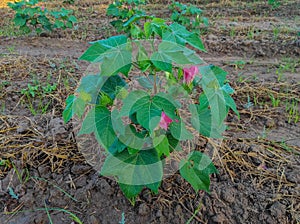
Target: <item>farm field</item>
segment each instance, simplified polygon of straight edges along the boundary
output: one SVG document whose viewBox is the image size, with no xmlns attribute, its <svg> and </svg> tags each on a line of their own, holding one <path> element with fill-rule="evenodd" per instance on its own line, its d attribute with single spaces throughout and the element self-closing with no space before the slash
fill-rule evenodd
<svg viewBox="0 0 300 224">
<path fill-rule="evenodd" d="M 82 151 L 78 149 L 74 135 L 72 123 L 64 123 L 62 113 L 66 105 L 67 96 L 75 91 L 81 79 L 90 67 L 88 63 L 78 59 L 89 46 L 89 42 L 107 38 L 115 33 L 106 14 L 106 9 L 110 1 L 96 1 L 88 0 L 76 1 L 72 4 L 54 0 L 44 3 L 45 7 L 53 9 L 63 7 L 73 10 L 78 21 L 72 29 L 58 30 L 48 32 L 24 34 L 13 23 L 14 13 L 10 8 L 4 7 L 4 1 L 0 1 L 0 205 L 0 223 L 17 224 L 41 223 L 68 224 L 82 223 L 86 224 L 185 223 L 243 223 L 296 224 L 300 223 L 300 2 L 296 0 L 285 0 L 277 7 L 273 7 L 265 1 L 194 1 L 209 20 L 209 26 L 203 30 L 201 37 L 207 52 L 197 52 L 206 63 L 217 65 L 229 73 L 228 79 L 235 92 L 233 96 L 240 114 L 240 119 L 231 110 L 225 122 L 228 127 L 224 134 L 224 139 L 214 140 L 204 137 L 199 137 L 198 149 L 208 154 L 220 173 L 211 175 L 210 194 L 202 191 L 198 193 L 177 173 L 163 180 L 157 195 L 146 189 L 139 195 L 134 206 L 125 198 L 117 183 L 112 179 L 100 176 L 87 161 Z M 166 1 L 153 1 L 144 8 L 150 12 L 165 18 L 169 17 Z"/>
</svg>

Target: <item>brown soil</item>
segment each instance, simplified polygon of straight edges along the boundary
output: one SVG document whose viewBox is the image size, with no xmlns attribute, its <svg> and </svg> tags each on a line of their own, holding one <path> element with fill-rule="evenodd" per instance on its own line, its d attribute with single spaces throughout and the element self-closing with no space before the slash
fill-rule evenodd
<svg viewBox="0 0 300 224">
<path fill-rule="evenodd" d="M 88 165 L 76 145 L 71 125 L 63 123 L 61 116 L 67 95 L 73 92 L 88 65 L 77 58 L 88 48 L 88 42 L 106 37 L 112 33 L 104 14 L 105 4 L 86 0 L 77 2 L 70 7 L 76 9 L 79 25 L 76 31 L 56 31 L 49 34 L 11 37 L 7 36 L 0 36 L 0 160 L 10 162 L 0 166 L 0 223 L 18 224 L 41 223 L 50 223 L 47 209 L 54 224 L 73 223 L 67 211 L 72 212 L 84 223 L 91 224 L 104 223 L 119 223 L 124 213 L 126 223 L 258 223 L 281 224 L 300 223 L 300 125 L 296 112 L 290 114 L 288 109 L 294 105 L 296 111 L 300 112 L 300 40 L 298 34 L 300 27 L 300 3 L 296 1 L 286 1 L 277 9 L 272 10 L 266 3 L 256 2 L 240 3 L 228 1 L 216 1 L 200 6 L 210 19 L 211 25 L 203 37 L 208 53 L 200 53 L 205 61 L 220 66 L 228 72 L 230 81 L 236 90 L 234 97 L 241 115 L 240 121 L 235 114 L 230 114 L 227 120 L 228 129 L 223 140 L 218 142 L 203 138 L 201 148 L 211 156 L 220 173 L 211 177 L 211 194 L 200 192 L 196 194 L 189 184 L 182 179 L 178 173 L 164 180 L 157 195 L 145 189 L 133 206 L 126 200 L 115 181 L 101 176 Z M 51 94 L 37 96 L 32 99 L 27 98 L 19 92 L 29 84 L 57 83 L 57 89 Z M 6 18 L 13 18 L 13 13 L 7 9 L 0 9 L 0 13 Z M 11 26 L 11 21 L 3 18 L 0 22 L 0 27 Z M 277 106 L 272 103 L 271 95 L 280 100 Z M 274 37 L 274 27 L 279 27 L 280 33 Z M 35 109 L 36 115 L 32 114 L 29 104 Z M 158 4 L 152 8 L 161 8 Z M 240 66 L 237 61 L 243 61 Z"/>
</svg>

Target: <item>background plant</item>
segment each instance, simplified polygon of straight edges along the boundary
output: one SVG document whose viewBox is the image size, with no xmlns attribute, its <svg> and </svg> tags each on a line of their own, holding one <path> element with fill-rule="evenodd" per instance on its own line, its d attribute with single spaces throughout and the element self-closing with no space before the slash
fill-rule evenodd
<svg viewBox="0 0 300 224">
<path fill-rule="evenodd" d="M 24 33 L 29 33 L 34 29 L 39 35 L 43 31 L 52 31 L 53 29 L 57 29 L 62 28 L 60 29 L 72 28 L 77 21 L 76 17 L 73 14 L 73 10 L 69 10 L 62 8 L 59 10 L 49 10 L 39 3 L 45 2 L 40 0 L 23 0 L 16 2 L 12 3 L 8 3 L 8 6 L 16 12 L 14 19 L 15 25 L 19 27 Z"/>
<path fill-rule="evenodd" d="M 130 34 L 139 32 L 140 27 L 138 26 L 142 24 L 134 25 L 130 22 L 134 20 L 144 23 L 146 19 L 154 18 L 154 14 L 152 17 L 146 15 L 146 12 L 143 8 L 143 6 L 148 4 L 148 2 L 144 0 L 118 0 L 109 5 L 107 9 L 107 15 L 115 19 L 111 23 L 117 30 L 119 32 L 123 31 L 126 33 Z M 173 1 L 168 8 L 169 8 L 171 14 L 170 21 L 175 22 L 184 26 L 189 30 L 191 30 L 200 34 L 201 28 L 206 27 L 209 25 L 208 19 L 206 17 L 202 16 L 203 12 L 202 10 L 194 5 L 190 4 L 181 4 L 183 3 Z M 141 17 L 145 18 L 145 20 L 140 20 Z M 132 26 L 128 26 L 129 22 Z"/>
<path fill-rule="evenodd" d="M 169 9 L 171 12 L 171 20 L 185 26 L 186 27 L 190 30 L 200 33 L 201 29 L 201 25 L 204 25 L 204 27 L 209 27 L 209 22 L 207 17 L 202 16 L 203 12 L 201 9 L 189 3 L 188 4 L 184 4 L 179 2 L 173 1 L 171 5 L 170 3 Z"/>
<path fill-rule="evenodd" d="M 132 27 L 122 26 L 131 18 L 137 16 L 137 17 L 146 15 L 145 11 L 139 6 L 144 5 L 146 4 L 146 0 L 117 0 L 108 6 L 106 13 L 109 16 L 115 19 L 110 23 L 120 32 L 121 31 L 129 32 L 129 29 L 134 29 L 134 27 L 130 28 Z"/>
<path fill-rule="evenodd" d="M 196 52 L 186 47 L 188 45 L 200 51 L 205 51 L 203 44 L 197 33 L 189 31 L 183 26 L 177 23 L 172 24 L 160 18 L 143 14 L 137 14 L 122 23 L 127 35 L 113 36 L 107 39 L 94 42 L 79 59 L 99 64 L 100 72 L 96 74 L 89 74 L 82 78 L 81 82 L 75 93 L 67 98 L 63 117 L 66 123 L 75 115 L 83 120 L 78 136 L 93 134 L 107 156 L 100 173 L 105 176 L 111 176 L 115 177 L 126 197 L 133 203 L 137 195 L 146 187 L 157 193 L 163 177 L 163 169 L 166 162 L 174 153 L 185 150 L 181 143 L 194 140 L 195 132 L 204 136 L 220 139 L 225 128 L 224 121 L 230 108 L 238 113 L 234 102 L 230 95 L 234 92 L 226 80 L 227 73 L 219 67 L 212 65 L 205 65 Z M 195 191 L 202 190 L 209 191 L 209 175 L 218 172 L 209 157 L 198 151 L 192 151 L 187 157 L 182 159 L 179 165 L 180 173 L 193 187 Z M 129 84 L 129 80 L 136 80 L 139 85 L 139 89 L 132 89 Z M 185 108 L 191 116 L 187 118 L 180 111 Z"/>
</svg>

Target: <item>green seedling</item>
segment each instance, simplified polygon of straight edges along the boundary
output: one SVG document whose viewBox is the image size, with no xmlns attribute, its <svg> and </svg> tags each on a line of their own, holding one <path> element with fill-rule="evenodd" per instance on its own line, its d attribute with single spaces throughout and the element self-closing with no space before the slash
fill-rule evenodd
<svg viewBox="0 0 300 224">
<path fill-rule="evenodd" d="M 246 109 L 249 109 L 253 107 L 254 106 L 250 99 L 250 97 L 248 94 L 247 99 L 247 103 L 246 103 L 242 106 Z"/>
<path fill-rule="evenodd" d="M 288 146 L 284 140 L 283 139 L 280 143 L 280 146 L 285 150 L 289 152 L 292 152 L 294 150 L 292 148 Z"/>
<path fill-rule="evenodd" d="M 234 27 L 233 26 L 230 30 L 230 37 L 235 37 L 236 35 L 236 31 Z"/>
<path fill-rule="evenodd" d="M 241 69 L 243 69 L 247 63 L 246 61 L 242 60 L 235 60 L 235 61 L 228 63 L 233 66 L 234 66 L 236 70 Z"/>
<path fill-rule="evenodd" d="M 280 102 L 280 98 L 278 98 L 276 99 L 274 95 L 271 93 L 270 92 L 269 96 L 271 100 L 273 108 L 274 107 L 279 107 Z"/>
<path fill-rule="evenodd" d="M 1 159 L 0 162 L 0 166 L 2 166 L 6 169 L 8 169 L 12 168 L 12 164 L 11 164 L 10 160 L 6 159 Z"/>
<path fill-rule="evenodd" d="M 288 123 L 293 123 L 291 122 L 298 123 L 300 118 L 299 111 L 299 100 L 295 99 L 292 100 L 288 102 L 286 102 L 286 111 L 288 114 Z"/>
<path fill-rule="evenodd" d="M 273 36 L 275 40 L 277 40 L 279 36 L 280 32 L 280 28 L 277 26 L 276 25 L 273 29 Z"/>
</svg>

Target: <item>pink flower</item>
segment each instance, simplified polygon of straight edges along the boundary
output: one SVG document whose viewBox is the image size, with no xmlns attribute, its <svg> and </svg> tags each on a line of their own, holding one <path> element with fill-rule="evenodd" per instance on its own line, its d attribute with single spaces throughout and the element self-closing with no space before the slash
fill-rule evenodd
<svg viewBox="0 0 300 224">
<path fill-rule="evenodd" d="M 198 67 L 196 66 L 192 66 L 189 68 L 184 68 L 183 70 L 184 74 L 184 78 L 183 82 L 187 84 L 189 84 L 193 81 L 196 74 L 199 73 Z"/>
<path fill-rule="evenodd" d="M 172 119 L 168 117 L 165 113 L 166 112 L 162 112 L 161 119 L 159 123 L 159 125 L 162 129 L 167 130 L 169 125 L 170 125 L 171 122 L 172 124 Z"/>
<path fill-rule="evenodd" d="M 41 6 L 41 10 L 44 11 L 45 10 L 45 6 Z"/>
</svg>

